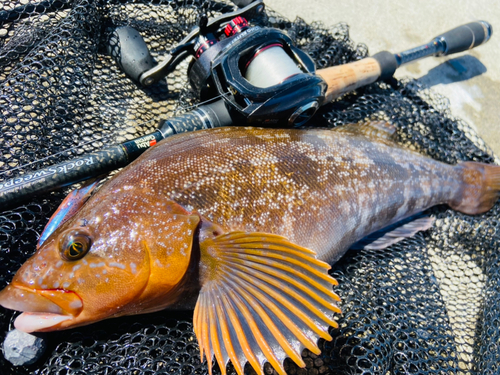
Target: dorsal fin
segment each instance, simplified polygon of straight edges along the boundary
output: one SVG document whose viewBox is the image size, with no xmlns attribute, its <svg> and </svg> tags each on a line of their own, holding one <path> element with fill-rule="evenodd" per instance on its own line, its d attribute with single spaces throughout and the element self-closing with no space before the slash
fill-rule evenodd
<svg viewBox="0 0 500 375">
<path fill-rule="evenodd" d="M 354 135 L 361 135 L 366 137 L 374 141 L 381 141 L 385 143 L 393 143 L 396 131 L 396 127 L 392 124 L 388 122 L 384 121 L 366 121 L 364 122 L 349 124 L 335 128 L 335 131 L 350 133 Z"/>
<path fill-rule="evenodd" d="M 301 367 L 306 366 L 301 357 L 303 347 L 319 355 L 318 338 L 331 339 L 327 328 L 338 325 L 332 318 L 332 314 L 341 312 L 337 305 L 339 298 L 331 289 L 336 282 L 328 273 L 329 265 L 317 259 L 314 252 L 290 242 L 284 237 L 266 233 L 231 232 L 203 241 L 200 245 L 201 258 L 200 279 L 202 286 L 194 314 L 194 328 L 200 347 L 201 357 L 206 356 L 210 373 L 212 366 L 212 355 L 216 357 L 223 375 L 225 375 L 227 362 L 231 360 L 238 374 L 243 375 L 244 364 L 248 361 L 258 374 L 263 374 L 262 367 L 267 360 L 278 373 L 284 375 L 283 360 L 288 356 Z"/>
</svg>

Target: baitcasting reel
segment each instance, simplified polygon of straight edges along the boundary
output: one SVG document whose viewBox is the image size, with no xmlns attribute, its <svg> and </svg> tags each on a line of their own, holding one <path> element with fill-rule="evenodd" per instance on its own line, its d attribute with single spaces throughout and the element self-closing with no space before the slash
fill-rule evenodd
<svg viewBox="0 0 500 375">
<path fill-rule="evenodd" d="M 309 120 L 325 100 L 326 84 L 322 78 L 316 75 L 314 62 L 308 55 L 293 45 L 291 39 L 280 30 L 249 25 L 246 18 L 250 19 L 264 12 L 263 0 L 257 0 L 243 8 L 220 16 L 210 21 L 206 17 L 202 17 L 198 26 L 185 37 L 164 59 L 160 64 L 156 65 L 144 41 L 138 32 L 129 26 L 116 29 L 110 41 L 109 51 L 127 75 L 144 86 L 152 85 L 167 76 L 182 61 L 189 56 L 193 57 L 188 69 L 188 75 L 191 86 L 202 101 L 222 97 L 233 123 L 267 126 L 300 126 Z"/>
</svg>

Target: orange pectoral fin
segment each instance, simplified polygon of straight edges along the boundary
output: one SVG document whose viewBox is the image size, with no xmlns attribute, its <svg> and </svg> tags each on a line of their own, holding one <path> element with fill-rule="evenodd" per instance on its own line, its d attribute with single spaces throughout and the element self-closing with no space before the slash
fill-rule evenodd
<svg viewBox="0 0 500 375">
<path fill-rule="evenodd" d="M 277 372 L 284 375 L 283 361 L 288 356 L 301 367 L 305 366 L 301 354 L 303 347 L 319 355 L 318 338 L 331 339 L 327 328 L 338 325 L 330 316 L 335 312 L 341 312 L 337 305 L 338 297 L 331 288 L 338 283 L 327 274 L 329 266 L 315 258 L 315 253 L 290 242 L 286 238 L 272 234 L 232 232 L 212 239 L 207 239 L 200 244 L 201 256 L 201 278 L 202 287 L 195 311 L 194 326 L 199 343 L 202 357 L 206 355 L 211 372 L 211 358 L 214 354 L 224 375 L 227 361 L 232 361 L 238 374 L 242 375 L 245 362 L 249 362 L 258 373 L 262 374 L 262 366 L 268 360 Z"/>
</svg>

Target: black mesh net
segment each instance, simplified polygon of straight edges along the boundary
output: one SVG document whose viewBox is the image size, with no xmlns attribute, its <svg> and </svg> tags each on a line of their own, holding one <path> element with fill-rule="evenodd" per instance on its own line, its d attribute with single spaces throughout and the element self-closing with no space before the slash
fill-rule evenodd
<svg viewBox="0 0 500 375">
<path fill-rule="evenodd" d="M 76 0 L 18 1 L 4 0 L 0 8 L 0 181 L 22 172 L 39 168 L 153 131 L 160 119 L 172 116 L 197 102 L 187 86 L 186 63 L 180 65 L 164 82 L 147 89 L 139 87 L 124 75 L 104 50 L 109 29 L 129 24 L 141 32 L 153 55 L 158 60 L 186 35 L 202 13 L 212 17 L 235 8 L 230 2 L 191 0 L 112 1 Z M 339 317 L 339 330 L 331 330 L 333 341 L 320 343 L 322 355 L 303 352 L 306 368 L 301 369 L 287 359 L 285 366 L 289 374 L 395 374 L 426 373 L 497 374 L 499 370 L 500 258 L 497 254 L 500 205 L 496 205 L 489 213 L 472 217 L 441 207 L 431 210 L 438 220 L 432 229 L 382 251 L 351 251 L 331 270 L 341 285 L 336 289 L 342 298 L 343 315 Z M 162 312 L 110 320 L 82 328 L 46 334 L 48 349 L 41 361 L 26 367 L 15 367 L 0 355 L 0 372 L 4 374 L 206 374 L 207 366 L 200 363 L 198 348 L 192 329 L 192 312 Z M 460 160 L 497 161 L 490 150 L 468 125 L 451 117 L 446 100 L 410 81 L 391 80 L 360 89 L 320 109 L 314 121 L 321 126 L 335 126 L 367 119 L 386 119 L 397 125 L 399 141 L 432 157 L 450 163 Z M 38 235 L 67 192 L 61 190 L 0 210 L 0 288 L 5 287 L 19 267 L 34 251 Z M 309 25 L 298 19 L 292 22 L 267 9 L 259 24 L 285 30 L 297 44 L 314 58 L 319 68 L 344 63 L 367 56 L 367 47 L 351 42 L 348 25 L 340 24 L 328 29 L 320 24 Z M 14 313 L 0 307 L 1 337 L 11 330 Z M 265 374 L 275 371 L 266 365 Z"/>
</svg>

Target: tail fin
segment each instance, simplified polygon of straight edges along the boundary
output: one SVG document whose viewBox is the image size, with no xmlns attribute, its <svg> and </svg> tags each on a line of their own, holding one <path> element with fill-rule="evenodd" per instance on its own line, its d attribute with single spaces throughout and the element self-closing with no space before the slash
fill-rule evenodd
<svg viewBox="0 0 500 375">
<path fill-rule="evenodd" d="M 460 169 L 463 183 L 461 194 L 457 195 L 449 204 L 452 209 L 468 214 L 478 214 L 483 213 L 491 209 L 496 202 L 500 195 L 500 166 L 486 164 L 474 162 L 462 162 L 454 168 Z"/>
</svg>

